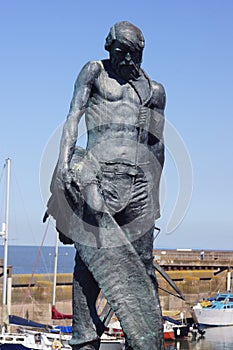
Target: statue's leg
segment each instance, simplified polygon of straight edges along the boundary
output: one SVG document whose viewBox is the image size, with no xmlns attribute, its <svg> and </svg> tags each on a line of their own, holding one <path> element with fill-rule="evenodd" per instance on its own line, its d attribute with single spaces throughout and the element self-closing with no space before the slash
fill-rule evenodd
<svg viewBox="0 0 233 350">
<path fill-rule="evenodd" d="M 150 174 L 145 167 L 145 169 L 139 171 L 135 177 L 131 191 L 131 195 L 126 207 L 121 211 L 117 213 L 114 217 L 126 234 L 128 239 L 134 247 L 145 267 L 148 275 L 150 276 L 157 292 L 158 286 L 153 265 L 153 252 L 155 215 L 154 212 L 154 199 L 152 193 L 151 187 Z"/>
<path fill-rule="evenodd" d="M 147 274 L 145 267 L 131 243 L 127 239 L 124 232 L 120 228 L 110 214 L 104 213 L 99 225 L 103 226 L 99 228 L 102 246 L 98 248 L 94 247 L 89 247 L 82 244 L 76 244 L 78 252 L 99 285 L 112 308 L 116 314 L 127 337 L 133 350 L 163 350 L 163 339 L 161 339 L 161 320 L 158 316 L 160 313 L 160 307 L 155 289 L 150 277 Z"/>
<path fill-rule="evenodd" d="M 163 329 L 162 316 L 158 294 L 158 285 L 153 264 L 153 252 L 154 230 L 154 211 L 153 198 L 149 189 L 150 183 L 148 183 L 148 173 L 146 177 L 143 172 L 139 172 L 135 178 L 131 193 L 131 197 L 126 207 L 120 212 L 115 215 L 115 218 L 122 228 L 135 249 L 141 261 L 145 267 L 147 274 L 150 278 L 153 284 L 155 292 L 155 304 L 158 306 L 157 311 L 154 316 L 157 318 L 158 329 L 157 330 L 159 339 L 161 339 L 161 348 L 163 341 Z M 126 336 L 126 349 L 132 349 L 127 343 L 127 333 Z"/>
<path fill-rule="evenodd" d="M 139 256 L 145 267 L 148 275 L 151 279 L 154 285 L 156 302 L 159 306 L 160 303 L 158 295 L 158 285 L 157 280 L 153 266 L 153 237 L 154 227 L 152 227 L 148 232 L 141 237 L 134 241 L 132 243 Z M 158 317 L 158 321 L 161 325 L 160 332 L 160 337 L 163 338 L 163 336 L 162 315 L 160 311 L 159 313 L 159 308 L 158 311 L 156 315 Z M 127 337 L 127 333 L 125 336 L 126 339 L 125 350 L 132 350 L 132 348 L 129 344 Z"/>
<path fill-rule="evenodd" d="M 163 331 L 162 314 L 158 292 L 158 284 L 156 276 L 154 267 L 153 266 L 153 252 L 154 230 L 154 224 L 153 227 L 144 235 L 138 239 L 133 242 L 133 244 L 138 254 L 146 269 L 148 275 L 151 279 L 155 289 L 155 297 L 157 305 L 159 305 L 158 312 L 156 316 L 158 317 L 158 322 L 159 322 L 161 326 L 159 332 L 160 332 L 160 336 L 163 340 Z"/>
<path fill-rule="evenodd" d="M 143 235 L 134 241 L 132 243 L 139 256 L 145 267 L 148 275 L 149 275 L 155 287 L 156 293 L 158 290 L 158 286 L 157 279 L 155 274 L 155 270 L 153 266 L 153 250 L 154 230 L 154 224 L 151 229 L 150 229 Z"/>
<path fill-rule="evenodd" d="M 80 258 L 78 253 L 76 253 L 75 262 L 74 276 L 73 281 L 73 320 L 72 331 L 73 329 L 72 338 L 69 344 L 75 349 L 93 349 L 99 349 L 99 338 L 98 334 L 101 334 L 103 330 L 103 326 L 97 314 L 96 307 L 96 300 L 100 290 L 98 285 L 94 278 Z"/>
<path fill-rule="evenodd" d="M 85 199 L 97 221 L 97 226 L 91 227 L 88 233 L 88 223 L 85 227 L 85 237 L 95 236 L 96 245 L 91 244 L 74 238 L 76 248 L 81 258 L 102 290 L 105 296 L 119 320 L 133 350 L 164 350 L 163 339 L 161 336 L 161 312 L 157 294 L 153 282 L 147 273 L 146 268 L 125 232 L 121 228 L 108 210 L 109 205 L 105 206 L 104 200 L 94 184 L 87 187 L 84 194 Z M 124 177 L 119 179 L 119 186 L 123 187 L 121 183 L 124 179 L 125 186 L 128 188 L 129 179 Z M 118 192 L 114 192 L 114 200 L 119 203 L 115 196 Z M 115 180 L 115 186 L 117 191 L 118 180 Z M 111 211 L 114 210 L 114 205 L 111 205 Z M 121 201 L 119 206 L 124 207 Z M 113 181 L 107 183 L 113 184 Z M 143 227 L 145 229 L 146 221 Z"/>
</svg>

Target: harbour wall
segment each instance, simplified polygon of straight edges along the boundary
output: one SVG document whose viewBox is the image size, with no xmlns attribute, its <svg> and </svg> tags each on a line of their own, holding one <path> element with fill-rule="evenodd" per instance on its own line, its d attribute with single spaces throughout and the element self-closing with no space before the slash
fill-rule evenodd
<svg viewBox="0 0 233 350">
<path fill-rule="evenodd" d="M 189 318 L 192 305 L 205 298 L 213 296 L 219 291 L 225 291 L 227 287 L 227 280 L 232 269 L 232 252 L 205 252 L 203 258 L 200 251 L 175 251 L 156 250 L 154 253 L 154 261 L 161 266 L 175 283 L 185 297 L 185 301 L 172 295 L 176 293 L 164 279 L 160 274 L 156 272 L 159 286 L 159 294 L 163 313 L 172 317 L 179 318 L 182 311 Z M 16 315 L 28 318 L 41 323 L 51 324 L 51 315 L 53 288 L 53 274 L 36 274 L 34 275 L 12 275 L 12 281 L 11 306 L 10 313 Z M 56 295 L 56 307 L 59 312 L 68 314 L 72 314 L 72 273 L 68 274 L 57 274 Z M 64 320 L 60 321 L 55 324 L 70 325 L 70 320 Z M 104 302 L 100 297 L 97 303 L 101 306 Z"/>
</svg>

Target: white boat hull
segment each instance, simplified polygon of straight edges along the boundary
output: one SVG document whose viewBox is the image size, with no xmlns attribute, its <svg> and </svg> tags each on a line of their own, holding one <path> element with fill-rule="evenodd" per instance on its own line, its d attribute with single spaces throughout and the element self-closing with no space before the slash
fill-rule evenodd
<svg viewBox="0 0 233 350">
<path fill-rule="evenodd" d="M 31 333 L 18 334 L 18 333 L 8 333 L 0 335 L 0 350 L 52 350 L 56 349 L 61 350 L 72 350 L 71 346 L 68 345 L 68 339 L 64 338 L 60 343 L 59 338 L 53 337 L 51 339 L 52 334 L 47 335 L 44 333 L 40 333 L 40 341 L 36 342 L 35 339 L 35 334 Z M 101 341 L 100 350 L 124 350 L 124 339 L 103 339 Z M 58 340 L 58 347 L 56 347 L 54 342 L 55 341 Z"/>
<path fill-rule="evenodd" d="M 207 308 L 197 307 L 193 307 L 193 317 L 196 323 L 200 325 L 207 326 L 232 326 L 233 324 L 233 308 L 231 309 L 217 309 Z"/>
</svg>

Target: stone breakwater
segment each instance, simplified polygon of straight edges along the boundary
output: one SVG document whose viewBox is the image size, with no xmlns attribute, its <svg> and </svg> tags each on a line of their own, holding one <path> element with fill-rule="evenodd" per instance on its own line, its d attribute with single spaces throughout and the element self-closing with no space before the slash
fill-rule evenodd
<svg viewBox="0 0 233 350">
<path fill-rule="evenodd" d="M 41 323 L 51 324 L 51 313 L 53 289 L 53 274 L 36 274 L 32 276 L 30 275 L 12 275 L 12 288 L 11 297 L 10 314 L 28 318 Z M 56 306 L 60 313 L 72 314 L 72 274 L 57 274 L 56 297 Z M 59 324 L 64 325 L 69 325 L 71 320 L 65 320 L 63 321 L 59 321 Z"/>
<path fill-rule="evenodd" d="M 160 289 L 159 291 L 162 309 L 164 314 L 178 317 L 181 311 L 185 313 L 188 318 L 190 315 L 190 310 L 193 305 L 204 298 L 214 296 L 217 292 L 226 290 L 227 272 L 227 266 L 231 267 L 231 253 L 223 254 L 222 259 L 219 255 L 209 255 L 205 252 L 204 260 L 200 257 L 200 252 L 158 251 L 154 251 L 154 260 L 161 265 L 167 272 L 182 292 L 186 299 L 184 301 Z M 53 291 L 53 274 L 37 274 L 33 275 L 12 275 L 12 282 L 11 305 L 10 313 L 16 315 L 23 317 L 27 317 L 35 321 L 48 324 L 51 324 L 52 293 Z M 56 307 L 59 312 L 68 314 L 72 313 L 72 274 L 57 274 L 56 299 Z M 165 280 L 158 274 L 157 275 L 159 286 L 171 293 L 175 293 Z M 70 325 L 71 320 L 63 320 L 55 323 L 65 325 Z M 2 277 L 0 281 L 2 284 Z M 1 287 L 0 296 L 2 292 Z"/>
</svg>

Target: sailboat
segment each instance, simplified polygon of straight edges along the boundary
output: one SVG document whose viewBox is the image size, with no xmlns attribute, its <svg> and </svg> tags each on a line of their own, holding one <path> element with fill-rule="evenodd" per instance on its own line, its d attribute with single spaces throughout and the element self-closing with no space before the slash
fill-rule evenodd
<svg viewBox="0 0 233 350">
<path fill-rule="evenodd" d="M 8 303 L 9 295 L 9 286 L 7 270 L 8 268 L 8 236 L 9 218 L 10 184 L 11 161 L 8 157 L 6 161 L 5 167 L 7 170 L 6 193 L 6 199 L 5 222 L 2 226 L 2 230 L 0 233 L 4 241 L 4 252 L 3 275 L 2 308 L 2 314 L 0 340 L 0 350 L 52 350 L 56 349 L 63 350 L 72 350 L 72 349 L 68 342 L 71 337 L 71 332 L 68 332 L 68 326 L 66 332 L 62 334 L 61 327 L 52 325 L 50 326 L 32 321 L 21 317 L 9 315 L 9 307 Z M 72 318 L 72 315 L 66 315 L 59 312 L 55 309 L 56 293 L 57 259 L 58 257 L 58 237 L 57 235 L 55 251 L 54 276 L 52 310 L 53 312 L 52 319 Z M 124 340 L 111 336 L 105 336 L 101 341 L 100 350 L 123 350 L 124 346 Z M 17 332 L 8 332 L 9 326 L 17 326 Z"/>
</svg>

